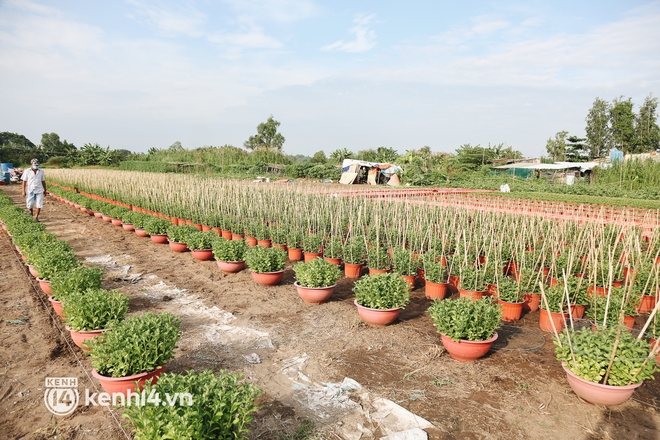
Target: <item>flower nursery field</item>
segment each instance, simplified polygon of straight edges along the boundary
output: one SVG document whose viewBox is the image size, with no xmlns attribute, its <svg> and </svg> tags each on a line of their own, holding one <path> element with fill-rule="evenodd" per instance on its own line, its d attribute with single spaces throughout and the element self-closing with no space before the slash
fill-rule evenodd
<svg viewBox="0 0 660 440">
<path fill-rule="evenodd" d="M 129 316 L 145 312 L 170 312 L 181 319 L 181 337 L 174 357 L 167 365 L 167 372 L 222 370 L 240 374 L 261 389 L 248 439 L 371 439 L 420 425 L 431 439 L 655 439 L 660 431 L 660 383 L 647 379 L 628 402 L 609 408 L 584 404 L 576 397 L 556 356 L 552 333 L 539 329 L 540 310 L 523 312 L 522 318 L 499 327 L 499 337 L 487 356 L 469 364 L 450 359 L 427 311 L 433 302 L 425 296 L 425 286 L 417 284 L 396 322 L 385 327 L 370 327 L 361 320 L 354 304 L 353 279 L 342 277 L 328 303 L 308 306 L 296 295 L 294 262 L 288 259 L 282 282 L 270 288 L 254 283 L 248 270 L 223 275 L 214 261 L 196 261 L 189 252 L 173 253 L 167 244 L 158 244 L 47 196 L 41 217 L 47 231 L 68 242 L 84 265 L 104 268 L 103 288 L 120 290 L 130 297 Z M 135 179 L 135 173 L 49 170 L 46 177 L 61 185 L 168 217 L 236 233 L 267 234 L 276 243 L 303 244 L 308 235 L 324 235 L 323 247 L 328 254 L 334 251 L 330 238 L 343 237 L 344 247 L 358 236 L 382 244 L 382 248 L 407 248 L 420 254 L 434 252 L 449 258 L 448 272 L 467 276 L 471 252 L 487 261 L 517 261 L 520 266 L 539 266 L 539 254 L 554 255 L 547 263 L 549 280 L 575 272 L 584 253 L 601 265 L 581 267 L 593 286 L 609 285 L 625 267 L 638 269 L 657 256 L 659 233 L 615 223 L 610 235 L 623 237 L 607 250 L 593 236 L 602 224 L 568 222 L 480 211 L 366 198 L 315 194 L 328 187 L 261 186 L 236 182 L 220 183 L 189 177 L 165 176 L 162 181 Z M 69 416 L 55 417 L 43 405 L 43 381 L 46 376 L 78 376 L 81 387 L 99 387 L 89 375 L 91 360 L 73 344 L 64 326 L 10 244 L 10 237 L 2 232 L 0 292 L 4 309 L 0 330 L 3 381 L 0 387 L 0 438 L 131 438 L 131 428 L 118 409 L 81 407 Z M 3 187 L 17 205 L 23 204 L 19 187 Z M 635 318 L 636 333 L 646 324 L 647 312 Z M 409 194 L 410 200 L 418 201 L 427 194 Z M 48 187 L 63 196 L 68 193 L 55 185 Z M 343 247 L 346 262 L 352 249 Z M 622 263 L 619 253 L 630 257 Z"/>
</svg>

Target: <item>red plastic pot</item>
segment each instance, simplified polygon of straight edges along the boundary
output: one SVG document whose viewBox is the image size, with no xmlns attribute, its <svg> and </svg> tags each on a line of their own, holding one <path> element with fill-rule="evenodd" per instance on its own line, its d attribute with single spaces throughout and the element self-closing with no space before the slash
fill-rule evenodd
<svg viewBox="0 0 660 440">
<path fill-rule="evenodd" d="M 637 309 L 638 313 L 648 313 L 652 311 L 656 304 L 656 300 L 657 300 L 655 295 L 643 295 L 640 304 Z"/>
<path fill-rule="evenodd" d="M 186 243 L 175 242 L 171 241 L 168 240 L 169 246 L 173 252 L 182 253 L 180 252 L 185 252 L 189 250 Z"/>
<path fill-rule="evenodd" d="M 294 261 L 299 261 L 303 260 L 303 254 L 302 249 L 298 248 L 290 248 L 289 246 L 288 251 L 288 256 L 289 260 Z"/>
<path fill-rule="evenodd" d="M 122 224 L 123 229 L 129 231 L 134 231 L 135 228 L 134 227 L 132 224 Z"/>
<path fill-rule="evenodd" d="M 151 372 L 144 372 L 136 375 L 116 378 L 104 376 L 100 375 L 95 369 L 92 369 L 92 375 L 100 382 L 102 387 L 107 393 L 112 394 L 117 393 L 126 396 L 130 393 L 141 391 L 146 381 L 150 379 L 152 385 L 156 383 L 160 375 L 165 372 L 165 367 L 163 366 Z"/>
<path fill-rule="evenodd" d="M 483 291 L 476 291 L 461 289 L 459 287 L 459 294 L 461 298 L 469 298 L 473 301 L 481 300 L 485 292 Z"/>
<path fill-rule="evenodd" d="M 232 240 L 232 235 L 231 231 L 227 230 L 222 230 L 222 238 L 224 238 L 226 240 Z"/>
<path fill-rule="evenodd" d="M 551 322 L 555 324 L 555 328 L 559 333 L 564 328 L 565 322 L 569 321 L 569 313 L 562 313 L 550 312 L 541 308 L 539 318 L 539 327 L 544 331 L 549 332 L 553 332 L 553 328 Z M 548 312 L 551 315 L 548 317 Z"/>
<path fill-rule="evenodd" d="M 263 247 L 270 248 L 272 245 L 272 243 L 270 239 L 266 239 L 262 240 L 257 240 L 257 245 Z"/>
<path fill-rule="evenodd" d="M 368 267 L 368 273 L 371 277 L 371 275 L 390 273 L 390 269 L 376 269 Z"/>
<path fill-rule="evenodd" d="M 304 252 L 304 262 L 308 262 L 314 260 L 312 259 L 320 258 L 322 255 L 322 253 L 318 252 Z"/>
<path fill-rule="evenodd" d="M 624 386 L 615 386 L 600 384 L 588 381 L 577 376 L 564 365 L 562 366 L 567 376 L 567 381 L 575 393 L 582 401 L 597 405 L 608 406 L 613 406 L 621 404 L 630 399 L 636 388 L 642 385 L 643 382 L 636 384 Z"/>
<path fill-rule="evenodd" d="M 43 280 L 39 278 L 36 279 L 39 283 L 40 287 L 44 293 L 48 295 L 52 295 L 52 290 L 50 286 L 51 282 L 48 280 Z"/>
<path fill-rule="evenodd" d="M 223 273 L 228 274 L 237 273 L 245 268 L 245 261 L 233 262 L 226 262 L 218 260 L 216 262 L 218 267 Z"/>
<path fill-rule="evenodd" d="M 396 320 L 400 313 L 401 308 L 396 308 L 383 310 L 370 308 L 359 305 L 356 298 L 353 303 L 357 306 L 359 317 L 370 326 L 382 327 L 390 324 Z"/>
<path fill-rule="evenodd" d="M 62 302 L 56 300 L 51 296 L 49 296 L 48 299 L 51 303 L 53 309 L 57 315 L 62 316 L 63 312 Z"/>
<path fill-rule="evenodd" d="M 67 326 L 66 329 L 70 331 L 71 339 L 72 337 L 73 342 L 85 352 L 89 352 L 89 348 L 83 347 L 83 343 L 87 340 L 90 340 L 98 336 L 109 329 L 94 330 L 90 331 L 75 331 Z"/>
<path fill-rule="evenodd" d="M 525 293 L 523 299 L 523 310 L 533 312 L 539 309 L 541 297 L 541 294 Z"/>
<path fill-rule="evenodd" d="M 347 278 L 356 279 L 360 277 L 362 272 L 363 266 L 363 264 L 359 264 L 345 263 L 344 266 L 344 271 L 345 275 Z"/>
<path fill-rule="evenodd" d="M 252 247 L 257 246 L 258 241 L 257 240 L 255 237 L 246 236 L 245 239 L 248 247 Z"/>
<path fill-rule="evenodd" d="M 314 288 L 300 286 L 299 282 L 295 282 L 294 284 L 300 297 L 305 303 L 315 305 L 321 304 L 327 302 L 331 297 L 337 284 L 328 287 Z"/>
<path fill-rule="evenodd" d="M 113 219 L 115 218 L 111 219 L 111 223 L 115 226 L 120 227 L 122 226 L 122 220 L 120 219 Z"/>
<path fill-rule="evenodd" d="M 168 234 L 155 234 L 150 236 L 151 240 L 155 243 L 160 244 L 164 244 L 168 242 L 167 235 Z"/>
<path fill-rule="evenodd" d="M 280 271 L 263 273 L 259 273 L 252 271 L 251 274 L 254 281 L 259 284 L 267 286 L 273 286 L 278 284 L 282 281 L 284 273 L 284 269 Z"/>
<path fill-rule="evenodd" d="M 512 322 L 516 321 L 520 319 L 522 314 L 524 302 L 515 303 L 503 301 L 498 299 L 498 303 L 502 309 L 502 320 L 508 322 Z"/>
<path fill-rule="evenodd" d="M 134 231 L 138 237 L 147 237 L 149 236 L 144 229 L 140 228 L 136 228 Z"/>
<path fill-rule="evenodd" d="M 498 334 L 496 332 L 493 337 L 485 341 L 477 341 L 461 340 L 457 342 L 445 335 L 441 333 L 441 339 L 444 346 L 451 358 L 463 362 L 472 362 L 485 356 L 490 349 L 494 341 L 498 338 Z"/>
<path fill-rule="evenodd" d="M 425 294 L 426 298 L 433 299 L 443 299 L 446 297 L 449 287 L 449 283 L 437 283 L 431 282 L 427 280 L 425 287 Z"/>
<path fill-rule="evenodd" d="M 213 259 L 213 253 L 212 249 L 204 249 L 202 250 L 192 250 L 191 252 L 193 257 L 199 261 L 207 261 Z"/>
</svg>

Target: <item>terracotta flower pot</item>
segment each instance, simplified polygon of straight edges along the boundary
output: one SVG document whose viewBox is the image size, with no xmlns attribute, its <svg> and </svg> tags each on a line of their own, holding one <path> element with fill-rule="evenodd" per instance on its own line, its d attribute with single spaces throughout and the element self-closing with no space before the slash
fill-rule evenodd
<svg viewBox="0 0 660 440">
<path fill-rule="evenodd" d="M 288 256 L 289 260 L 294 261 L 299 261 L 303 260 L 303 254 L 302 249 L 298 248 L 290 248 L 289 246 L 288 251 Z"/>
<path fill-rule="evenodd" d="M 104 222 L 106 222 L 110 223 L 112 220 L 111 216 L 106 215 L 102 215 L 102 218 Z"/>
<path fill-rule="evenodd" d="M 608 406 L 613 406 L 621 404 L 630 399 L 636 388 L 642 385 L 643 382 L 636 384 L 624 386 L 615 386 L 600 384 L 588 381 L 577 376 L 564 365 L 562 366 L 567 376 L 567 381 L 577 396 L 583 401 L 597 405 Z"/>
<path fill-rule="evenodd" d="M 454 293 L 458 293 L 458 287 L 460 283 L 460 276 L 456 275 L 449 275 L 448 280 L 448 281 L 450 292 Z"/>
<path fill-rule="evenodd" d="M 153 242 L 159 244 L 164 244 L 168 242 L 167 235 L 168 234 L 154 234 L 156 235 L 151 235 L 150 237 Z"/>
<path fill-rule="evenodd" d="M 609 290 L 607 287 L 595 286 L 592 285 L 587 288 L 587 295 L 590 296 L 592 295 L 603 296 L 607 295 Z"/>
<path fill-rule="evenodd" d="M 193 222 L 193 226 L 199 230 L 199 231 L 203 231 L 203 226 L 202 224 L 194 223 Z"/>
<path fill-rule="evenodd" d="M 425 290 L 425 294 L 426 298 L 431 299 L 444 299 L 446 296 L 449 289 L 449 283 L 437 283 L 426 281 Z"/>
<path fill-rule="evenodd" d="M 360 278 L 362 272 L 363 266 L 363 264 L 359 264 L 345 263 L 344 266 L 344 272 L 346 277 L 348 278 L 355 279 Z"/>
<path fill-rule="evenodd" d="M 52 290 L 50 286 L 50 281 L 48 280 L 43 280 L 39 278 L 36 279 L 39 283 L 39 285 L 43 292 L 48 295 L 52 295 Z"/>
<path fill-rule="evenodd" d="M 442 333 L 441 338 L 443 345 L 449 354 L 451 358 L 463 362 L 472 362 L 486 355 L 490 349 L 494 341 L 498 338 L 498 334 L 496 332 L 493 337 L 485 341 L 477 341 L 461 340 L 457 342 Z"/>
<path fill-rule="evenodd" d="M 342 260 L 343 259 L 339 258 L 323 257 L 325 261 L 337 266 L 341 266 L 342 262 Z"/>
<path fill-rule="evenodd" d="M 88 331 L 75 331 L 67 326 L 66 329 L 70 331 L 71 339 L 72 337 L 73 342 L 85 352 L 90 350 L 83 346 L 83 341 L 90 340 L 98 336 L 109 329 L 104 329 Z"/>
<path fill-rule="evenodd" d="M 299 282 L 295 282 L 294 284 L 300 297 L 305 303 L 315 305 L 321 304 L 327 302 L 331 297 L 337 284 L 333 284 L 332 286 L 317 288 L 312 288 L 300 286 Z"/>
<path fill-rule="evenodd" d="M 283 250 L 283 251 L 288 252 L 288 248 L 286 244 L 283 244 L 273 243 L 273 247 L 276 247 Z"/>
<path fill-rule="evenodd" d="M 232 235 L 231 231 L 227 230 L 221 230 L 221 236 L 226 240 L 230 240 L 232 239 Z"/>
<path fill-rule="evenodd" d="M 272 245 L 272 243 L 270 239 L 266 239 L 262 240 L 257 240 L 257 245 L 263 247 L 270 248 Z"/>
<path fill-rule="evenodd" d="M 254 281 L 259 284 L 267 286 L 273 286 L 278 284 L 282 281 L 284 273 L 284 269 L 280 271 L 263 273 L 259 273 L 252 271 L 251 274 Z"/>
<path fill-rule="evenodd" d="M 200 250 L 191 250 L 192 256 L 199 261 L 207 261 L 213 259 L 213 253 L 212 249 L 204 249 Z"/>
<path fill-rule="evenodd" d="M 61 302 L 56 300 L 51 296 L 49 296 L 48 299 L 51 303 L 53 309 L 57 315 L 62 316 L 63 308 L 63 307 Z"/>
<path fill-rule="evenodd" d="M 115 226 L 120 227 L 122 226 L 122 220 L 120 219 L 113 219 L 115 218 L 111 219 L 111 223 Z"/>
<path fill-rule="evenodd" d="M 401 275 L 402 278 L 407 282 L 410 287 L 410 290 L 413 290 L 415 288 L 416 276 L 417 275 Z"/>
<path fill-rule="evenodd" d="M 656 304 L 656 296 L 654 295 L 642 295 L 640 304 L 637 309 L 638 313 L 648 313 L 652 311 Z"/>
<path fill-rule="evenodd" d="M 136 228 L 134 231 L 138 237 L 147 237 L 149 236 L 144 229 L 140 228 Z"/>
<path fill-rule="evenodd" d="M 426 282 L 425 277 L 425 270 L 421 268 L 418 268 L 417 273 L 417 281 L 420 285 L 424 286 Z"/>
<path fill-rule="evenodd" d="M 480 300 L 484 295 L 484 291 L 474 291 L 470 290 L 462 289 L 459 288 L 459 294 L 461 298 L 469 298 L 473 301 Z"/>
<path fill-rule="evenodd" d="M 202 232 L 207 232 L 211 230 L 213 228 L 210 226 L 206 225 L 202 225 Z"/>
<path fill-rule="evenodd" d="M 312 259 L 320 258 L 322 255 L 322 253 L 318 252 L 304 252 L 304 262 L 308 262 L 314 260 Z"/>
<path fill-rule="evenodd" d="M 500 304 L 502 308 L 502 320 L 508 322 L 512 322 L 516 321 L 520 319 L 522 314 L 524 302 L 515 303 L 503 301 L 498 299 L 498 304 Z"/>
<path fill-rule="evenodd" d="M 226 262 L 218 260 L 216 262 L 218 267 L 223 273 L 228 274 L 237 273 L 245 268 L 245 261 L 233 262 Z"/>
<path fill-rule="evenodd" d="M 553 332 L 553 328 L 551 322 L 553 322 L 557 331 L 560 332 L 564 328 L 565 322 L 569 321 L 569 313 L 563 313 L 549 312 L 550 316 L 548 316 L 548 311 L 543 309 L 540 310 L 539 327 L 544 331 L 549 332 Z"/>
<path fill-rule="evenodd" d="M 95 218 L 102 218 L 103 216 L 104 215 L 100 212 L 94 212 L 94 214 L 93 214 Z"/>
<path fill-rule="evenodd" d="M 371 277 L 371 275 L 390 273 L 390 269 L 376 269 L 368 267 L 368 273 Z"/>
<path fill-rule="evenodd" d="M 39 278 L 39 274 L 36 270 L 33 265 L 27 265 L 29 272 L 33 277 L 38 278 Z"/>
<path fill-rule="evenodd" d="M 258 241 L 257 240 L 255 237 L 246 236 L 245 239 L 248 247 L 252 247 L 257 246 Z"/>
<path fill-rule="evenodd" d="M 356 298 L 353 303 L 357 306 L 359 317 L 366 323 L 372 326 L 381 327 L 390 324 L 396 320 L 400 313 L 401 308 L 396 308 L 383 310 L 370 308 L 359 305 Z"/>
<path fill-rule="evenodd" d="M 135 228 L 134 227 L 132 224 L 122 224 L 123 229 L 127 231 L 134 231 Z"/>
<path fill-rule="evenodd" d="M 186 243 L 175 242 L 171 241 L 168 240 L 169 246 L 173 252 L 182 253 L 180 252 L 185 252 L 189 250 L 186 244 Z"/>
<path fill-rule="evenodd" d="M 531 312 L 534 312 L 539 309 L 541 298 L 540 294 L 529 293 L 525 293 L 523 299 L 523 310 Z"/>
<path fill-rule="evenodd" d="M 242 240 L 244 239 L 244 235 L 242 234 L 238 234 L 232 233 L 231 239 L 236 241 L 238 240 Z"/>
<path fill-rule="evenodd" d="M 585 311 L 585 306 L 583 305 L 575 304 L 571 304 L 571 310 L 570 312 L 574 320 L 575 319 L 583 319 Z"/>
<path fill-rule="evenodd" d="M 628 316 L 624 316 L 624 325 L 630 329 L 632 329 L 634 326 L 635 322 L 635 318 L 634 316 L 626 315 Z"/>
<path fill-rule="evenodd" d="M 155 384 L 161 374 L 165 372 L 165 367 L 163 366 L 151 372 L 144 372 L 136 375 L 116 378 L 104 376 L 100 375 L 95 369 L 92 369 L 92 376 L 99 380 L 104 391 L 110 394 L 117 393 L 122 394 L 125 396 L 130 392 L 137 392 L 141 391 L 146 381 L 152 379 L 151 383 Z"/>
</svg>

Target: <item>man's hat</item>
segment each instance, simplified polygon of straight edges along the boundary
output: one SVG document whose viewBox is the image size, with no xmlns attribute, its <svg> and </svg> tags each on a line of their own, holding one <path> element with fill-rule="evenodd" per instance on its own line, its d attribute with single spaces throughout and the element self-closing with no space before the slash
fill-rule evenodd
<svg viewBox="0 0 660 440">
<path fill-rule="evenodd" d="M 30 163 L 32 164 L 30 165 L 39 165 L 39 160 L 37 158 L 33 158 Z"/>
</svg>

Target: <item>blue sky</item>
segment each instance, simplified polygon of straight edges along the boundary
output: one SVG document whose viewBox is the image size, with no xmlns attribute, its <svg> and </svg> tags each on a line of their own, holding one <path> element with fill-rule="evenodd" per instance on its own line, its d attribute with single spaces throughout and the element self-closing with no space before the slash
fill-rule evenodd
<svg viewBox="0 0 660 440">
<path fill-rule="evenodd" d="M 483 145 L 505 143 L 531 156 L 543 155 L 546 140 L 562 129 L 583 136 L 586 114 L 596 96 L 608 100 L 624 95 L 640 105 L 649 93 L 660 96 L 660 2 L 636 1 L 332 1 L 296 0 L 104 1 L 9 1 L 0 1 L 0 131 L 20 132 L 38 144 L 42 133 L 53 131 L 79 147 L 88 142 L 135 151 L 166 147 L 179 140 L 185 148 L 229 144 L 240 146 L 271 113 L 281 124 L 287 154 L 311 154 L 319 150 L 393 147 L 400 152 L 428 145 L 432 150 L 449 152 L 466 143 Z"/>
</svg>

